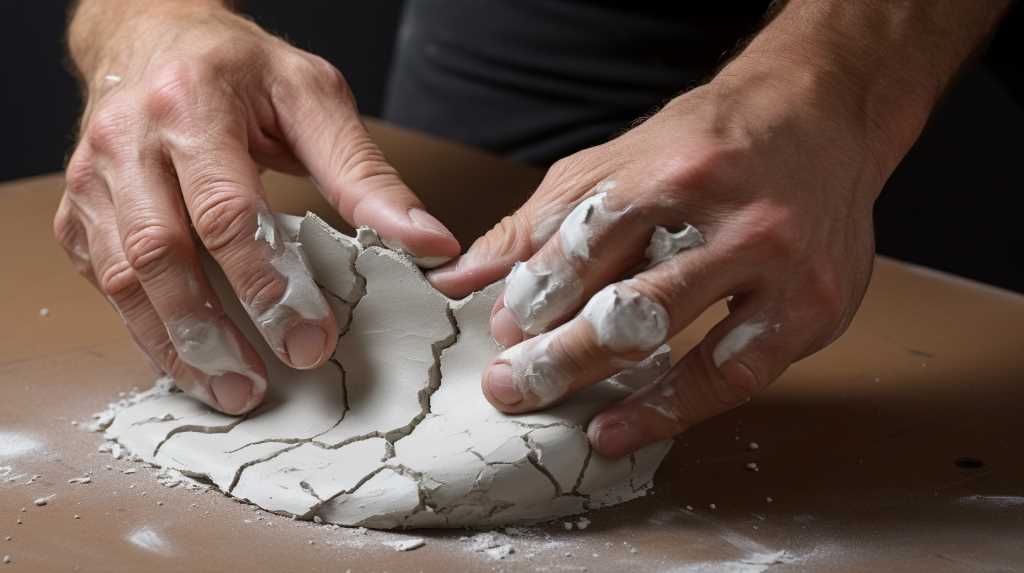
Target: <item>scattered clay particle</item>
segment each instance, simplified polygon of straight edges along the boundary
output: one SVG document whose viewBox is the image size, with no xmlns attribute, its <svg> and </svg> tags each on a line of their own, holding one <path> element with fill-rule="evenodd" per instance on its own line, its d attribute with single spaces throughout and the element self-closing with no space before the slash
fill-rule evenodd
<svg viewBox="0 0 1024 573">
<path fill-rule="evenodd" d="M 21 525 L 23 522 L 21 518 L 18 518 L 16 523 L 19 525 Z"/>
<path fill-rule="evenodd" d="M 122 471 L 123 474 L 127 475 L 131 475 L 136 473 L 138 469 L 134 468 L 128 468 Z"/>
<path fill-rule="evenodd" d="M 164 504 L 164 502 L 162 501 L 157 501 L 157 505 L 159 506 L 163 506 Z"/>
<path fill-rule="evenodd" d="M 563 526 L 566 531 L 571 531 L 573 528 L 573 524 L 570 522 L 565 522 L 564 521 Z"/>
<path fill-rule="evenodd" d="M 311 545 L 315 545 L 315 542 L 312 540 L 308 540 L 308 544 Z"/>
<path fill-rule="evenodd" d="M 41 317 L 46 317 L 50 315 L 50 309 L 46 307 L 40 308 L 39 315 Z"/>
<path fill-rule="evenodd" d="M 313 521 L 318 524 L 322 524 L 323 523 L 323 519 L 318 515 L 316 515 L 313 517 Z"/>
<path fill-rule="evenodd" d="M 765 500 L 767 503 L 771 503 L 774 501 L 772 497 L 768 496 L 770 497 L 766 497 Z"/>
<path fill-rule="evenodd" d="M 515 552 L 514 547 L 509 544 L 498 545 L 498 546 L 485 549 L 484 552 L 491 560 L 502 560 L 508 557 Z"/>
<path fill-rule="evenodd" d="M 760 446 L 757 442 L 750 442 L 747 447 L 751 450 L 758 450 Z"/>
<path fill-rule="evenodd" d="M 73 519 L 77 520 L 80 519 L 80 515 L 79 514 L 75 514 L 73 517 Z"/>
<path fill-rule="evenodd" d="M 73 426 L 77 426 L 78 425 L 78 421 L 76 420 L 71 420 L 70 424 Z"/>
<path fill-rule="evenodd" d="M 714 503 L 710 503 L 708 507 L 712 510 L 717 510 L 717 505 Z"/>
<path fill-rule="evenodd" d="M 3 563 L 6 564 L 10 564 L 12 561 L 12 559 L 10 555 L 4 555 L 3 559 Z"/>
<path fill-rule="evenodd" d="M 757 463 L 755 462 L 748 462 L 745 466 L 747 470 L 756 472 L 759 471 L 759 467 Z"/>
<path fill-rule="evenodd" d="M 688 511 L 694 511 L 694 507 L 691 505 L 686 505 L 685 508 Z"/>
<path fill-rule="evenodd" d="M 67 481 L 68 484 L 88 484 L 92 481 L 90 476 L 81 476 L 83 477 L 72 478 Z"/>
<path fill-rule="evenodd" d="M 37 506 L 45 506 L 55 497 L 55 493 L 45 497 L 38 498 L 33 501 L 33 504 Z"/>
<path fill-rule="evenodd" d="M 634 547 L 631 547 L 629 551 L 632 554 L 636 554 L 638 553 L 638 549 Z"/>
<path fill-rule="evenodd" d="M 580 517 L 575 524 L 576 528 L 580 530 L 585 530 L 591 524 L 591 520 L 585 517 Z"/>
<path fill-rule="evenodd" d="M 426 542 L 423 538 L 410 538 L 412 539 L 407 539 L 385 542 L 383 544 L 397 551 L 402 552 L 414 550 L 424 546 Z"/>
<path fill-rule="evenodd" d="M 7 541 L 12 541 L 12 536 L 6 536 L 5 539 Z"/>
</svg>

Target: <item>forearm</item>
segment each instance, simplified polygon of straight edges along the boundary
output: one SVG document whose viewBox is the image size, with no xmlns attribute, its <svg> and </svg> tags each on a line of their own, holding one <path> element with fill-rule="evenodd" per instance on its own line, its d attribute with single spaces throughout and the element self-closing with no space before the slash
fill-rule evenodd
<svg viewBox="0 0 1024 573">
<path fill-rule="evenodd" d="M 138 42 L 147 41 L 146 16 L 158 13 L 173 15 L 201 14 L 230 8 L 238 3 L 231 0 L 79 0 L 72 10 L 68 28 L 68 41 L 70 54 L 81 80 L 87 86 L 110 71 L 119 69 L 133 51 Z"/>
<path fill-rule="evenodd" d="M 864 125 L 880 168 L 885 173 L 891 172 L 919 135 L 931 110 L 963 64 L 982 44 L 1009 4 L 1011 0 L 909 0 L 903 1 L 791 0 L 778 14 L 720 74 L 724 81 L 742 81 L 750 75 L 764 74 L 766 70 L 783 70 L 782 81 L 805 82 L 824 97 L 838 99 Z"/>
</svg>

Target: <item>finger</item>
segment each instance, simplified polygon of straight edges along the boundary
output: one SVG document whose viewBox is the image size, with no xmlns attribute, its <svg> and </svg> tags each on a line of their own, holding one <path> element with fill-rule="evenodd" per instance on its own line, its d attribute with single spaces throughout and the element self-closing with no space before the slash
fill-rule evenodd
<svg viewBox="0 0 1024 573">
<path fill-rule="evenodd" d="M 408 252 L 420 265 L 428 268 L 438 266 L 458 255 L 461 249 L 457 240 L 445 226 L 428 212 L 417 196 L 408 188 L 371 138 L 359 117 L 353 97 L 340 73 L 325 61 L 302 55 L 287 63 L 294 67 L 285 74 L 288 79 L 282 79 L 274 91 L 274 104 L 281 130 L 296 156 L 306 167 L 326 198 L 351 225 L 373 227 L 388 246 Z"/>
<path fill-rule="evenodd" d="M 118 223 L 107 185 L 97 177 L 83 175 L 77 165 L 82 165 L 81 149 L 68 167 L 69 186 L 55 220 L 57 235 L 82 274 L 96 286 L 123 320 L 134 341 L 156 372 L 173 376 L 177 385 L 183 390 L 213 407 L 228 413 L 241 413 L 249 408 L 230 391 L 235 387 L 230 380 L 220 383 L 220 392 L 213 392 L 210 376 L 190 366 L 180 359 L 168 336 L 168 330 L 154 308 L 135 271 L 126 259 L 118 231 Z"/>
<path fill-rule="evenodd" d="M 671 334 L 679 331 L 713 303 L 738 288 L 740 274 L 722 268 L 721 258 L 707 250 L 697 250 L 677 256 L 630 279 L 610 285 L 596 294 L 576 317 L 551 331 L 526 340 L 500 354 L 484 373 L 484 394 L 497 408 L 510 413 L 519 413 L 545 407 L 580 389 L 602 380 L 643 359 L 661 345 Z"/>
<path fill-rule="evenodd" d="M 620 278 L 639 265 L 649 256 L 659 261 L 670 257 L 683 248 L 703 244 L 703 239 L 694 227 L 684 226 L 693 243 L 682 245 L 663 227 L 657 226 L 656 214 L 670 212 L 659 207 L 653 213 L 642 204 L 630 204 L 628 198 L 636 194 L 623 193 L 614 181 L 605 181 L 589 196 L 579 203 L 560 225 L 558 233 L 525 263 L 515 266 L 507 279 L 504 296 L 498 303 L 491 327 L 497 341 L 507 346 L 522 338 L 523 334 L 537 334 L 570 317 L 602 287 Z"/>
<path fill-rule="evenodd" d="M 778 319 L 782 309 L 761 306 L 764 302 L 752 299 L 742 303 L 660 380 L 638 391 L 596 416 L 589 424 L 588 437 L 597 451 L 609 457 L 620 457 L 651 443 L 670 438 L 705 420 L 743 404 L 781 375 L 789 365 L 821 346 L 814 343 L 815 325 Z"/>
<path fill-rule="evenodd" d="M 163 143 L 180 185 L 180 194 L 199 238 L 219 265 L 262 336 L 283 362 L 295 368 L 305 369 L 318 367 L 328 360 L 336 345 L 337 325 L 324 297 L 314 281 L 300 244 L 291 239 L 277 224 L 265 201 L 257 166 L 248 153 L 243 115 L 228 105 L 217 105 L 224 99 L 197 97 L 195 102 L 172 102 L 170 111 L 156 116 L 165 118 Z M 202 276 L 194 250 L 177 255 L 176 266 L 192 269 L 195 276 Z M 172 206 L 175 195 L 170 188 L 162 196 L 162 211 L 179 213 L 182 220 L 187 221 L 179 202 Z M 196 317 L 206 317 L 191 301 Z M 175 235 L 181 232 L 176 224 Z"/>
<path fill-rule="evenodd" d="M 266 371 L 255 351 L 226 314 L 202 271 L 183 207 L 177 183 L 160 153 L 143 150 L 133 159 L 121 157 L 115 162 L 117 171 L 107 178 L 117 219 L 111 227 L 118 229 L 122 252 L 118 253 L 111 247 L 111 257 L 123 259 L 132 279 L 139 282 L 160 321 L 171 344 L 166 344 L 151 327 L 141 337 L 160 353 L 154 359 L 193 394 L 221 410 L 233 414 L 249 411 L 263 400 L 267 385 Z M 178 367 L 176 362 L 184 362 L 190 369 Z M 124 303 L 117 307 L 127 315 Z"/>
<path fill-rule="evenodd" d="M 551 168 L 535 192 L 515 213 L 504 218 L 482 237 L 475 241 L 465 254 L 449 264 L 428 273 L 428 278 L 434 286 L 451 297 L 460 298 L 506 277 L 514 264 L 528 259 L 557 233 L 560 225 L 582 196 L 597 183 L 594 173 L 581 171 L 577 166 L 580 162 L 563 160 Z"/>
</svg>

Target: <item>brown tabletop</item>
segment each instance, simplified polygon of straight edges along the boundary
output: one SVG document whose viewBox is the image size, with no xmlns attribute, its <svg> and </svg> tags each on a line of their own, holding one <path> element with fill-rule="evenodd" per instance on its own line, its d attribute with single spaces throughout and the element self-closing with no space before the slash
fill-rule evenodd
<svg viewBox="0 0 1024 573">
<path fill-rule="evenodd" d="M 149 385 L 153 377 L 107 303 L 74 273 L 50 234 L 51 221 L 63 183 L 58 175 L 0 184 L 0 318 L 0 559 L 0 571 L 493 571 L 788 571 L 1024 571 L 1024 297 L 879 257 L 865 303 L 847 334 L 829 349 L 792 367 L 778 383 L 744 407 L 702 425 L 680 438 L 656 477 L 656 494 L 620 507 L 591 513 L 588 528 L 567 530 L 563 522 L 508 534 L 515 552 L 500 561 L 490 558 L 467 531 L 429 531 L 398 534 L 316 526 L 257 511 L 218 494 L 160 486 L 150 469 L 96 452 L 102 437 L 82 429 L 91 416 L 120 392 Z M 530 192 L 541 173 L 469 149 L 376 124 L 370 126 L 387 155 L 434 212 L 454 229 L 465 246 Z M 299 214 L 309 209 L 340 223 L 306 180 L 267 173 L 266 188 L 276 210 Z M 678 351 L 690 347 L 724 311 L 716 306 L 673 342 Z M 400 553 L 382 543 L 412 536 L 425 537 L 425 547 Z M 91 474 L 91 484 L 68 484 L 69 479 Z M 45 507 L 32 500 L 52 495 Z M 760 471 L 745 468 L 753 460 Z"/>
</svg>

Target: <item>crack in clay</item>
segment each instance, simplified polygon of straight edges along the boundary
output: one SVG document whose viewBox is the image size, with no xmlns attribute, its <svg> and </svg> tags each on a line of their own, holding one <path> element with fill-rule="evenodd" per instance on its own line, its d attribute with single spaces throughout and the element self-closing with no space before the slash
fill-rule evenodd
<svg viewBox="0 0 1024 573">
<path fill-rule="evenodd" d="M 157 444 L 153 450 L 152 457 L 157 457 L 162 447 L 175 436 L 188 433 L 220 434 L 229 432 L 248 418 L 248 415 L 233 421 L 229 424 L 222 426 L 187 425 L 174 428 L 169 431 L 161 441 Z"/>
<path fill-rule="evenodd" d="M 181 419 L 170 414 L 166 414 L 162 416 L 156 416 L 148 418 L 133 422 L 130 426 L 138 426 L 146 424 L 173 421 Z"/>
<path fill-rule="evenodd" d="M 271 460 L 285 453 L 294 450 L 303 444 L 297 444 L 290 447 L 281 449 L 259 458 L 245 462 L 237 468 L 231 481 L 225 492 L 231 494 L 236 487 L 244 472 L 248 468 Z"/>
<path fill-rule="evenodd" d="M 528 462 L 550 482 L 554 489 L 556 498 L 563 495 L 562 488 L 555 476 L 541 463 L 538 449 L 531 438 L 529 433 L 521 438 L 530 452 L 527 456 Z"/>
</svg>

